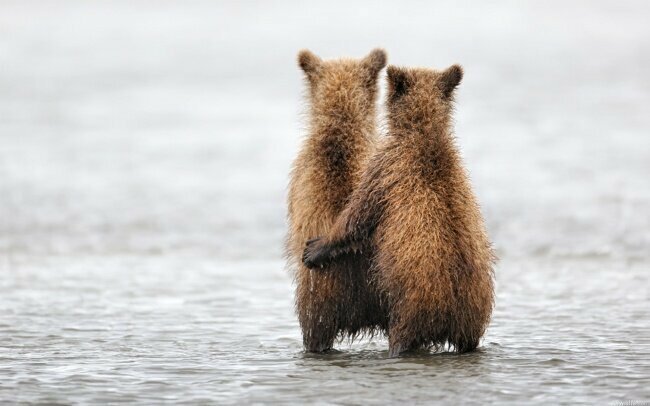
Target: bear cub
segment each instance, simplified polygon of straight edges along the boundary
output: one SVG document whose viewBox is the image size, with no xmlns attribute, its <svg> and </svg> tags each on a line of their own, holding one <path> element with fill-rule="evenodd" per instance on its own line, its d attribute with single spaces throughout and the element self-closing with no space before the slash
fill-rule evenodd
<svg viewBox="0 0 650 406">
<path fill-rule="evenodd" d="M 386 53 L 380 49 L 375 49 L 363 59 L 341 59 L 325 61 L 307 50 L 301 51 L 298 56 L 298 64 L 304 73 L 308 90 L 308 134 L 294 163 L 290 178 L 288 198 L 288 216 L 289 230 L 286 242 L 286 251 L 290 268 L 294 271 L 296 289 L 295 306 L 302 332 L 305 349 L 310 352 L 319 352 L 331 349 L 336 338 L 354 338 L 359 335 L 387 329 L 387 310 L 382 310 L 376 289 L 368 275 L 368 261 L 360 256 L 351 256 L 326 266 L 330 272 L 313 272 L 302 264 L 301 257 L 306 241 L 313 236 L 327 233 L 359 183 L 363 169 L 375 148 L 376 138 L 376 100 L 378 93 L 378 76 L 386 64 Z"/>
</svg>

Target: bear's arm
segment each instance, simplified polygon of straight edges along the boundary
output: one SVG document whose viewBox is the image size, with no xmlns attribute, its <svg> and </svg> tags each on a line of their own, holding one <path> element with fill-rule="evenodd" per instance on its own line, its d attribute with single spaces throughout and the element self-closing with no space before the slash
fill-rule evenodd
<svg viewBox="0 0 650 406">
<path fill-rule="evenodd" d="M 308 241 L 303 256 L 303 261 L 305 265 L 311 268 L 322 266 L 327 263 L 339 260 L 342 256 L 350 255 L 368 248 L 372 235 L 381 217 L 383 210 L 383 198 L 386 187 L 383 183 L 381 165 L 375 165 L 371 163 L 368 170 L 364 175 L 360 184 L 351 196 L 347 204 L 337 218 L 329 233 L 321 237 Z"/>
</svg>

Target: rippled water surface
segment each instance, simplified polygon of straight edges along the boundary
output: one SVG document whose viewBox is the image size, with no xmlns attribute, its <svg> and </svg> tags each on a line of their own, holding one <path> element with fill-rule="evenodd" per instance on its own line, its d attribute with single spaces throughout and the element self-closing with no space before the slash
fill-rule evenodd
<svg viewBox="0 0 650 406">
<path fill-rule="evenodd" d="M 493 3 L 483 8 L 460 9 L 450 5 L 403 4 L 399 14 L 393 5 L 329 3 L 309 8 L 302 3 L 229 5 L 213 2 L 49 2 L 9 1 L 0 3 L 0 402 L 5 403 L 317 403 L 563 403 L 610 404 L 620 401 L 650 401 L 650 115 L 650 34 L 646 24 L 650 8 L 643 2 L 538 3 Z M 456 113 L 458 139 L 501 261 L 497 265 L 497 305 L 492 323 L 478 352 L 462 355 L 421 352 L 390 360 L 383 337 L 340 343 L 335 351 L 321 355 L 304 354 L 293 308 L 293 284 L 282 258 L 287 174 L 300 142 L 302 82 L 294 61 L 297 50 L 306 46 L 325 56 L 362 55 L 378 44 L 386 48 L 393 64 L 439 66 L 460 62 L 466 68 Z"/>
</svg>

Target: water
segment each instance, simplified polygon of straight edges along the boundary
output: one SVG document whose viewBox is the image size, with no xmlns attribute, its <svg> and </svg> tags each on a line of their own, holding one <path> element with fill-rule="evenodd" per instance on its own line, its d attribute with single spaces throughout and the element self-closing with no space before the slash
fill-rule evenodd
<svg viewBox="0 0 650 406">
<path fill-rule="evenodd" d="M 14 2 L 0 4 L 0 401 L 58 403 L 396 403 L 606 403 L 650 400 L 650 190 L 647 175 L 650 171 L 650 33 L 646 25 L 650 9 L 645 3 L 493 3 L 483 8 L 460 9 L 450 4 L 405 4 L 403 12 L 371 3 L 353 6 L 328 2 L 313 9 L 301 4 L 228 6 L 211 2 Z M 282 258 L 287 172 L 301 139 L 301 77 L 294 60 L 297 50 L 305 46 L 324 56 L 362 55 L 378 44 L 385 47 L 393 64 L 441 66 L 460 61 L 466 68 L 455 119 L 459 141 L 501 261 L 497 267 L 497 305 L 492 323 L 478 352 L 464 355 L 419 353 L 388 360 L 386 340 L 380 337 L 337 345 L 337 351 L 322 355 L 304 354 L 293 309 L 292 284 Z"/>
</svg>

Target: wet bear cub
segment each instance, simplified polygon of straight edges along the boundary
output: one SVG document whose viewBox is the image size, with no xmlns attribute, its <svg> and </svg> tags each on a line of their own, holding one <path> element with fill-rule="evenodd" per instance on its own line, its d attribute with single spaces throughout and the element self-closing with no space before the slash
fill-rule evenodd
<svg viewBox="0 0 650 406">
<path fill-rule="evenodd" d="M 313 236 L 327 233 L 345 205 L 354 188 L 358 185 L 363 169 L 375 148 L 376 134 L 376 100 L 378 93 L 378 75 L 387 63 L 384 50 L 376 49 L 363 59 L 342 59 L 325 61 L 308 51 L 301 51 L 298 56 L 299 66 L 304 72 L 308 89 L 309 112 L 308 133 L 292 169 L 288 197 L 288 217 L 289 229 L 286 249 L 289 265 L 293 269 L 296 287 L 295 304 L 306 351 L 319 352 L 331 349 L 337 336 L 353 338 L 357 335 L 387 328 L 387 311 L 380 311 L 380 303 L 368 276 L 368 264 L 365 258 L 351 256 L 328 266 L 331 272 L 323 273 L 311 271 L 302 264 L 301 258 L 306 241 Z"/>
<path fill-rule="evenodd" d="M 368 164 L 360 183 L 331 229 L 321 237 L 310 241 L 304 252 L 303 261 L 310 269 L 337 262 L 362 249 L 370 258 L 372 269 L 370 275 L 389 302 L 389 356 L 396 356 L 405 351 L 421 348 L 443 348 L 447 345 L 459 353 L 475 349 L 489 322 L 493 306 L 493 255 L 479 208 L 462 164 L 451 129 L 454 91 L 463 76 L 462 67 L 455 65 L 443 71 L 424 69 L 389 67 L 387 105 L 388 135 Z"/>
</svg>

